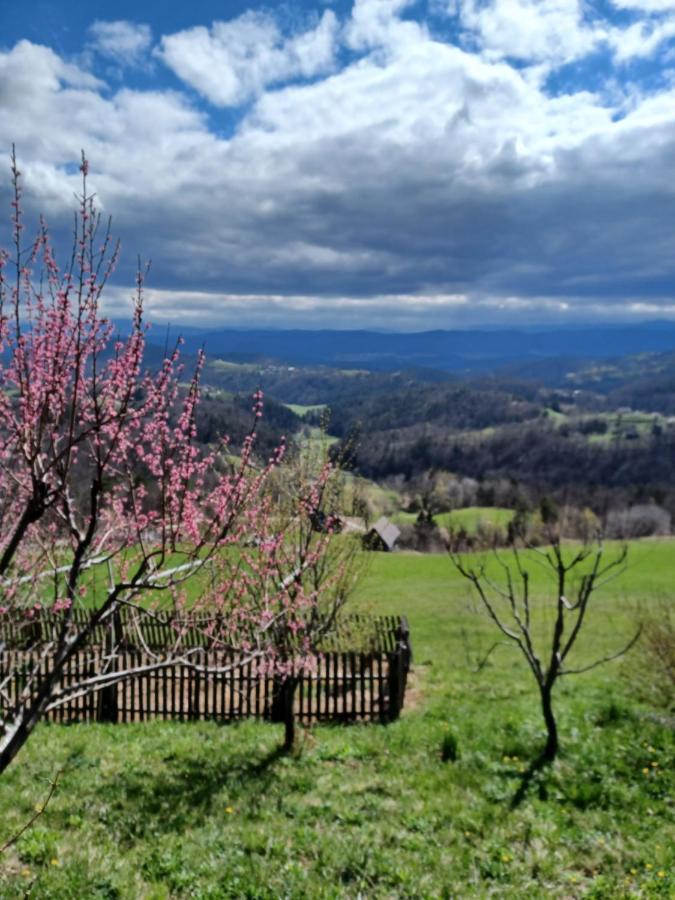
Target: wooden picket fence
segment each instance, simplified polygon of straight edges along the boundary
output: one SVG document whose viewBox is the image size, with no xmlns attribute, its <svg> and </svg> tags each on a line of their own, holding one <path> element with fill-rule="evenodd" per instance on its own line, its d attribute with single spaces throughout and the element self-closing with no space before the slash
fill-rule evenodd
<svg viewBox="0 0 675 900">
<path fill-rule="evenodd" d="M 176 626 L 189 637 L 180 643 L 193 647 L 192 667 L 178 663 L 137 673 L 92 693 L 71 697 L 48 713 L 46 719 L 58 722 L 135 722 L 156 718 L 186 721 L 207 719 L 227 722 L 251 717 L 274 721 L 280 720 L 275 701 L 279 691 L 279 682 L 259 671 L 254 661 L 240 652 L 215 649 L 204 639 L 206 619 L 152 619 L 143 625 L 143 641 L 136 641 L 122 610 L 114 625 L 117 650 L 112 655 L 106 649 L 111 627 L 102 628 L 83 651 L 70 660 L 59 684 L 65 689 L 104 671 L 112 673 L 152 666 L 174 637 Z M 299 723 L 376 721 L 389 722 L 399 717 L 403 705 L 411 655 L 409 629 L 405 617 L 346 616 L 328 638 L 312 669 L 299 675 L 295 696 L 294 712 Z M 9 713 L 32 674 L 31 691 L 37 691 L 51 669 L 49 655 L 44 656 L 45 643 L 54 638 L 59 619 L 45 612 L 20 623 L 0 619 L 0 685 L 9 676 L 0 703 Z"/>
</svg>

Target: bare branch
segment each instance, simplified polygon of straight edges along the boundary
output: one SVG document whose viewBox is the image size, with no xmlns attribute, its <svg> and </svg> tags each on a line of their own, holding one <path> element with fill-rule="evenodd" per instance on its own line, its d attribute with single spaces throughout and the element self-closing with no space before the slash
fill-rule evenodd
<svg viewBox="0 0 675 900">
<path fill-rule="evenodd" d="M 22 836 L 45 812 L 57 788 L 59 780 L 63 773 L 64 769 L 59 769 L 54 777 L 50 782 L 49 791 L 44 801 L 35 811 L 29 820 L 13 835 L 0 846 L 0 854 L 5 852 L 16 843 Z"/>
<path fill-rule="evenodd" d="M 624 647 L 615 653 L 601 658 L 592 663 L 585 666 L 573 669 L 561 669 L 559 673 L 562 676 L 573 674 L 579 674 L 587 672 L 605 663 L 610 662 L 624 655 L 634 646 L 641 636 L 642 630 L 642 626 L 640 626 L 635 634 Z"/>
</svg>

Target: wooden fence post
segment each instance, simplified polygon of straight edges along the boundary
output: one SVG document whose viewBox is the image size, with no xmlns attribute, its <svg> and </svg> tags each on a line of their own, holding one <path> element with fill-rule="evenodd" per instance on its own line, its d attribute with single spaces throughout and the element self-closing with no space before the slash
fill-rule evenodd
<svg viewBox="0 0 675 900">
<path fill-rule="evenodd" d="M 192 721 L 200 718 L 200 698 L 201 682 L 199 669 L 187 669 L 188 677 L 189 704 L 188 717 Z M 196 654 L 196 664 L 203 663 L 206 651 L 202 650 Z"/>
<path fill-rule="evenodd" d="M 399 718 L 404 702 L 408 673 L 412 657 L 408 623 L 406 617 L 401 617 L 395 631 L 396 643 L 396 648 L 393 653 L 387 654 L 389 662 L 389 697 L 388 720 L 393 721 Z"/>
<path fill-rule="evenodd" d="M 105 636 L 104 651 L 108 659 L 108 671 L 117 672 L 118 648 L 122 638 L 122 625 L 119 610 L 117 610 L 112 617 Z M 116 682 L 101 689 L 99 693 L 99 700 L 97 720 L 101 722 L 118 723 L 118 703 L 117 699 L 118 687 Z"/>
</svg>

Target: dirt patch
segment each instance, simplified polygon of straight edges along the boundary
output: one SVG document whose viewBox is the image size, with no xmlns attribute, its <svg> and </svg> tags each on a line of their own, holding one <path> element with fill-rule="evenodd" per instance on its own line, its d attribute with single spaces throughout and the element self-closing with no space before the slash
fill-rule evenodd
<svg viewBox="0 0 675 900">
<path fill-rule="evenodd" d="M 423 707 L 426 701 L 425 681 L 426 667 L 412 666 L 408 674 L 404 704 L 402 714 L 418 710 Z"/>
</svg>

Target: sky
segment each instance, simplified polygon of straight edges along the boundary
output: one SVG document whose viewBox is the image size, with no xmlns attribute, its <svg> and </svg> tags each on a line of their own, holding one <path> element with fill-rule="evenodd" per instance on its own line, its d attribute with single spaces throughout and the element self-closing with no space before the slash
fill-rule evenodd
<svg viewBox="0 0 675 900">
<path fill-rule="evenodd" d="M 16 144 L 30 216 L 43 212 L 64 250 L 72 215 L 81 148 L 90 160 L 90 184 L 122 243 L 122 261 L 106 293 L 106 310 L 119 318 L 127 314 L 137 257 L 153 260 L 146 301 L 151 319 L 201 327 L 432 329 L 675 318 L 675 0 L 296 0 L 265 5 L 242 0 L 182 3 L 24 0 L 0 5 L 0 202 L 8 210 L 9 146 Z M 0 227 L 0 244 L 8 243 L 7 216 Z"/>
</svg>

